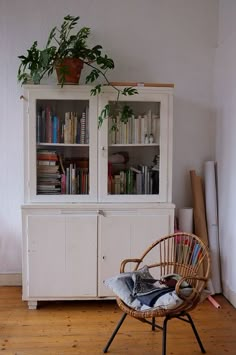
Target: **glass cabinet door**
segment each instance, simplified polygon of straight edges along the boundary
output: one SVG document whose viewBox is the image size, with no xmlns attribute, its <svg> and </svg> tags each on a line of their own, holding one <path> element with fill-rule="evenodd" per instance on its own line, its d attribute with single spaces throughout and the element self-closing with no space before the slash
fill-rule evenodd
<svg viewBox="0 0 236 355">
<path fill-rule="evenodd" d="M 76 90 L 66 88 L 30 90 L 28 115 L 29 133 L 30 140 L 29 145 L 30 199 L 38 201 L 59 201 L 63 202 L 72 201 L 81 201 L 92 200 L 96 201 L 97 197 L 97 179 L 95 178 L 97 170 L 97 161 L 96 157 L 97 147 L 97 103 L 96 99 L 92 98 L 88 89 L 84 90 L 77 87 Z"/>
<path fill-rule="evenodd" d="M 171 193 L 168 189 L 168 181 L 171 177 L 171 166 L 167 163 L 172 153 L 171 132 L 171 111 L 170 98 L 168 94 L 158 92 L 156 88 L 139 88 L 139 94 L 128 97 L 121 97 L 118 104 L 111 93 L 103 93 L 102 104 L 104 106 L 108 103 L 110 106 L 112 114 L 103 124 L 101 128 L 100 141 L 100 162 L 101 172 L 99 176 L 100 198 L 105 201 L 109 200 L 122 201 L 140 201 L 169 202 Z M 131 114 L 127 123 L 121 122 L 121 110 L 124 105 L 128 107 Z"/>
</svg>

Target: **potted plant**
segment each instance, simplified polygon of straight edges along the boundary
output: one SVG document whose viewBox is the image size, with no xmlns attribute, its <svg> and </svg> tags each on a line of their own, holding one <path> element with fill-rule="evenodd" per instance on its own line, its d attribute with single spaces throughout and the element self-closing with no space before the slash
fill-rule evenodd
<svg viewBox="0 0 236 355">
<path fill-rule="evenodd" d="M 94 86 L 91 90 L 91 95 L 96 95 L 100 93 L 101 89 L 104 84 L 112 86 L 117 93 L 117 106 L 120 95 L 133 95 L 137 93 L 136 89 L 132 87 L 127 87 L 123 89 L 119 89 L 110 82 L 107 77 L 107 71 L 114 69 L 114 61 L 105 54 L 101 53 L 103 49 L 101 45 L 96 45 L 91 48 L 88 44 L 88 40 L 91 30 L 89 27 L 83 27 L 76 31 L 75 28 L 79 20 L 79 16 L 75 17 L 70 15 L 64 17 L 61 27 L 54 26 L 49 34 L 45 48 L 40 49 L 36 40 L 27 51 L 27 55 L 22 55 L 18 57 L 21 61 L 18 70 L 17 78 L 20 83 L 24 84 L 28 83 L 39 84 L 44 77 L 52 75 L 55 70 L 57 72 L 58 80 L 62 88 L 65 83 L 79 84 L 80 72 L 85 64 L 91 69 L 85 79 L 85 84 L 91 84 L 98 81 L 98 79 L 103 79 L 103 84 L 99 83 Z M 121 109 L 121 121 L 127 122 L 133 111 L 126 104 Z M 110 105 L 106 105 L 99 116 L 99 125 L 101 125 L 104 119 L 108 117 L 112 114 Z M 75 71 L 75 77 L 71 76 Z"/>
</svg>

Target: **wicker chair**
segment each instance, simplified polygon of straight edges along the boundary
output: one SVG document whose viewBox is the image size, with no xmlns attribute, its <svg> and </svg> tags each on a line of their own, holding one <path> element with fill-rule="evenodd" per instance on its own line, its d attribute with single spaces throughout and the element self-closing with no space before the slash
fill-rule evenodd
<svg viewBox="0 0 236 355">
<path fill-rule="evenodd" d="M 176 273 L 182 277 L 176 282 L 175 289 L 176 293 L 183 302 L 174 309 L 165 309 L 161 307 L 151 308 L 147 310 L 137 310 L 127 305 L 117 296 L 117 304 L 124 313 L 121 318 L 105 347 L 103 352 L 106 353 L 123 322 L 128 315 L 151 325 L 152 330 L 159 329 L 163 330 L 162 339 L 162 355 L 166 355 L 166 346 L 167 322 L 173 318 L 177 318 L 186 322 L 190 323 L 202 353 L 206 353 L 189 312 L 199 304 L 202 292 L 206 286 L 210 271 L 210 262 L 209 251 L 206 245 L 196 235 L 187 233 L 176 233 L 164 237 L 152 244 L 144 253 L 141 258 L 135 259 L 127 259 L 122 262 L 120 268 L 121 273 L 126 272 L 126 266 L 130 263 L 135 263 L 134 271 L 139 270 L 143 265 L 147 265 L 151 274 L 160 279 L 167 274 Z M 181 290 L 181 286 L 186 280 L 192 289 L 190 294 L 184 296 Z M 155 317 L 165 317 L 162 326 L 156 325 Z"/>
</svg>

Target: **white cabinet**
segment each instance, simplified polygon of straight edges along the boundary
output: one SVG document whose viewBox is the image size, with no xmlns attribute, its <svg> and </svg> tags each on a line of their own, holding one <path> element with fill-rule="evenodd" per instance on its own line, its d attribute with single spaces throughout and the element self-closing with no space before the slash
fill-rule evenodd
<svg viewBox="0 0 236 355">
<path fill-rule="evenodd" d="M 23 226 L 23 299 L 28 301 L 30 308 L 36 308 L 39 300 L 74 299 L 93 299 L 103 297 L 114 297 L 111 291 L 104 286 L 104 279 L 118 273 L 121 260 L 127 258 L 140 256 L 149 245 L 163 235 L 173 232 L 174 216 L 174 209 L 172 204 L 153 204 L 151 208 L 147 203 L 139 207 L 135 204 L 124 205 L 102 204 L 80 205 L 73 204 L 69 206 L 56 204 L 56 206 L 35 204 L 22 206 Z"/>
<path fill-rule="evenodd" d="M 137 257 L 153 242 L 163 235 L 173 232 L 174 224 L 174 206 L 171 202 L 172 186 L 172 127 L 173 121 L 172 104 L 173 98 L 172 87 L 138 87 L 138 95 L 120 97 L 119 105 L 127 105 L 133 110 L 127 125 L 121 124 L 119 111 L 115 106 L 114 92 L 108 87 L 97 97 L 90 96 L 90 86 L 74 86 L 54 87 L 38 85 L 24 87 L 24 149 L 25 203 L 22 207 L 23 239 L 23 299 L 28 301 L 30 308 L 35 308 L 39 300 L 76 299 L 98 299 L 104 297 L 113 297 L 110 291 L 104 287 L 103 281 L 108 277 L 118 273 L 121 260 L 128 257 Z M 111 106 L 113 118 L 105 119 L 102 127 L 98 130 L 98 115 L 108 102 Z M 112 130 L 112 123 L 116 124 L 117 130 Z"/>
<path fill-rule="evenodd" d="M 23 213 L 23 299 L 28 301 L 31 308 L 37 307 L 37 300 L 60 299 L 75 299 L 79 297 L 84 298 L 96 297 L 97 293 L 97 217 L 96 213 L 90 211 L 86 212 L 66 209 L 48 209 L 48 206 L 38 208 L 35 206 L 23 206 Z"/>
</svg>

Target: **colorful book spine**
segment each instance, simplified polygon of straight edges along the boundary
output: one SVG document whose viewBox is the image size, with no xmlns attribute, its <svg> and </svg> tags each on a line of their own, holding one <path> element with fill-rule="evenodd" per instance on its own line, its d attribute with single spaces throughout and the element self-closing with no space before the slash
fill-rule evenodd
<svg viewBox="0 0 236 355">
<path fill-rule="evenodd" d="M 58 118 L 55 114 L 52 119 L 52 143 L 58 143 L 58 127 L 59 125 Z"/>
<path fill-rule="evenodd" d="M 61 174 L 61 194 L 66 194 L 66 174 Z"/>
<path fill-rule="evenodd" d="M 46 109 L 46 142 L 48 143 L 52 143 L 52 119 L 51 110 L 49 106 L 47 106 Z"/>
</svg>

